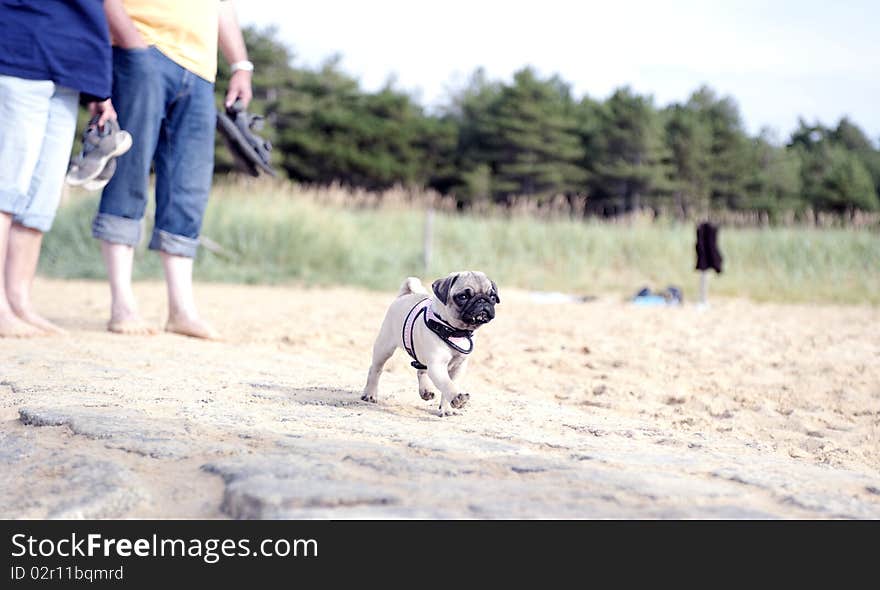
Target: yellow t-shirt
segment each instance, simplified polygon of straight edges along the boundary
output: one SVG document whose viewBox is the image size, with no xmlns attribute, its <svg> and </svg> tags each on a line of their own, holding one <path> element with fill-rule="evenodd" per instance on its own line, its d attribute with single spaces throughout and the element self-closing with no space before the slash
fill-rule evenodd
<svg viewBox="0 0 880 590">
<path fill-rule="evenodd" d="M 218 23 L 220 0 L 123 0 L 125 10 L 148 44 L 156 46 L 160 51 L 182 67 L 211 82 L 215 80 L 217 67 Z"/>
</svg>

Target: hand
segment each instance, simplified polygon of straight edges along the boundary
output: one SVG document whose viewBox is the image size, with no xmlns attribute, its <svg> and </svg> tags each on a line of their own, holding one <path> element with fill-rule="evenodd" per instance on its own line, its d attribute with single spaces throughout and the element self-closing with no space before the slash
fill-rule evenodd
<svg viewBox="0 0 880 590">
<path fill-rule="evenodd" d="M 247 108 L 253 96 L 251 83 L 252 73 L 244 70 L 238 70 L 231 75 L 225 101 L 225 105 L 228 109 L 237 100 L 241 100 L 244 108 Z"/>
<path fill-rule="evenodd" d="M 99 130 L 103 129 L 105 123 L 110 120 L 117 120 L 117 114 L 112 104 L 111 98 L 101 102 L 93 102 L 89 103 L 89 111 L 91 119 L 100 114 L 97 124 Z"/>
</svg>

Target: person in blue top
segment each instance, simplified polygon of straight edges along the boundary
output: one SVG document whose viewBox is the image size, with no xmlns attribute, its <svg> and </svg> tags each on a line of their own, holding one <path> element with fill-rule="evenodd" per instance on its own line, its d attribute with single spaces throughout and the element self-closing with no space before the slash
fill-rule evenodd
<svg viewBox="0 0 880 590">
<path fill-rule="evenodd" d="M 0 337 L 27 337 L 63 331 L 34 311 L 30 302 L 30 289 L 36 270 L 43 235 L 50 229 L 58 206 L 75 133 L 79 100 L 88 105 L 92 115 L 100 115 L 99 126 L 117 116 L 108 98 L 111 94 L 112 64 L 109 33 L 102 0 L 0 0 Z"/>
</svg>

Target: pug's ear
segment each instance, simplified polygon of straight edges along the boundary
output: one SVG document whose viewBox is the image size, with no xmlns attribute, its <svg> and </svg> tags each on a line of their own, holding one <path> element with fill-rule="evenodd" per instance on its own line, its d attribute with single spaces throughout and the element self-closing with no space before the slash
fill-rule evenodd
<svg viewBox="0 0 880 590">
<path fill-rule="evenodd" d="M 495 282 L 490 280 L 491 285 L 496 298 L 497 303 L 501 303 L 500 295 L 497 286 Z"/>
<path fill-rule="evenodd" d="M 435 295 L 442 304 L 447 304 L 449 292 L 459 276 L 458 274 L 454 274 L 442 279 L 438 279 L 433 283 L 432 288 Z"/>
</svg>

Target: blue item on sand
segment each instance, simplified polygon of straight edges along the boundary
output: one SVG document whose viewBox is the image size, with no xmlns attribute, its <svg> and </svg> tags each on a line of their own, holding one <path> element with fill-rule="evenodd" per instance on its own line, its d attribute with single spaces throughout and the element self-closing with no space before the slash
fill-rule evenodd
<svg viewBox="0 0 880 590">
<path fill-rule="evenodd" d="M 639 306 L 666 306 L 667 302 L 665 298 L 659 295 L 640 295 L 632 298 L 632 303 Z"/>
<path fill-rule="evenodd" d="M 683 296 L 681 290 L 674 286 L 668 286 L 662 293 L 654 293 L 647 287 L 641 289 L 637 293 L 631 300 L 632 303 L 639 306 L 664 306 L 681 305 L 683 302 Z"/>
</svg>

